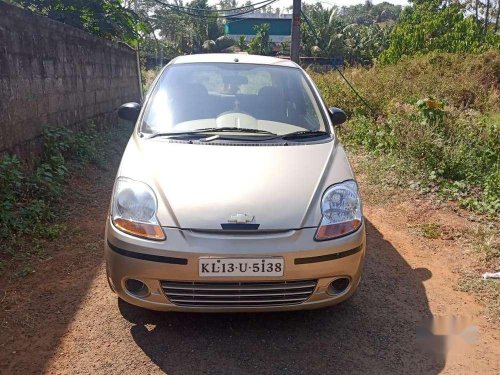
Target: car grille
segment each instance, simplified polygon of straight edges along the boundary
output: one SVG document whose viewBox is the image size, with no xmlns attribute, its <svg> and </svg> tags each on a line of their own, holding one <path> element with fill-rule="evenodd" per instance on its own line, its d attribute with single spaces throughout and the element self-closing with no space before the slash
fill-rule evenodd
<svg viewBox="0 0 500 375">
<path fill-rule="evenodd" d="M 317 280 L 299 281 L 261 282 L 194 282 L 162 281 L 161 284 L 163 290 L 170 301 L 178 306 L 199 307 L 258 307 L 299 304 L 305 302 L 312 294 L 317 284 Z"/>
</svg>

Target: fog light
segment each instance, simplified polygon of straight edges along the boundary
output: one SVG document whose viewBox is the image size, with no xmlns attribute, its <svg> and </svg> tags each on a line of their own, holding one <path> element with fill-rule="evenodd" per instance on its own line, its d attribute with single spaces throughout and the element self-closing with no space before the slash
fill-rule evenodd
<svg viewBox="0 0 500 375">
<path fill-rule="evenodd" d="M 127 279 L 125 283 L 125 286 L 128 292 L 135 296 L 140 297 L 140 298 L 145 297 L 149 294 L 149 290 L 146 284 L 139 280 L 133 279 Z"/>
<path fill-rule="evenodd" d="M 349 278 L 343 277 L 335 279 L 331 282 L 328 288 L 328 293 L 332 295 L 337 295 L 341 294 L 346 291 L 350 284 L 350 282 Z"/>
</svg>

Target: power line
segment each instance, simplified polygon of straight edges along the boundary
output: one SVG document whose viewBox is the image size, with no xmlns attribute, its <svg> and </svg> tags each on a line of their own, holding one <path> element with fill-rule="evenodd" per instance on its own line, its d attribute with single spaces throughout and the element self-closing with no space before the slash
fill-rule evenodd
<svg viewBox="0 0 500 375">
<path fill-rule="evenodd" d="M 185 14 L 191 16 L 204 19 L 209 18 L 225 18 L 234 17 L 254 12 L 256 10 L 264 8 L 279 0 L 267 0 L 263 1 L 247 6 L 242 7 L 238 9 L 247 9 L 247 10 L 242 12 L 225 15 L 214 14 L 214 13 L 227 12 L 227 9 L 221 10 L 204 9 L 192 8 L 181 7 L 174 5 L 166 3 L 160 0 L 154 0 L 155 2 L 168 8 L 179 13 Z M 195 12 L 206 12 L 209 14 L 202 14 L 192 13 Z M 252 7 L 256 4 L 264 4 L 257 7 Z M 191 11 L 186 11 L 185 9 L 193 10 Z M 249 10 L 248 8 L 252 6 Z M 232 8 L 237 9 L 239 8 Z"/>
<path fill-rule="evenodd" d="M 212 9 L 198 8 L 179 6 L 181 5 L 170 4 L 162 2 L 157 1 L 157 2 L 169 7 L 174 7 L 180 9 L 188 10 L 192 11 L 196 11 L 211 12 L 220 13 L 238 10 L 249 9 L 247 8 L 251 7 L 265 3 L 270 2 L 270 0 L 263 0 L 258 2 L 245 6 L 238 7 L 226 9 L 216 9 L 218 8 Z"/>
<path fill-rule="evenodd" d="M 259 7 L 253 8 L 243 12 L 235 13 L 229 15 L 209 14 L 198 14 L 190 12 L 162 2 L 159 0 L 153 0 L 159 3 L 176 12 L 194 17 L 203 19 L 214 18 L 225 18 L 234 17 L 254 12 L 254 11 L 265 7 L 273 3 L 278 0 L 271 0 L 267 2 L 263 5 Z M 210 10 L 203 10 L 208 12 Z M 216 11 L 211 13 L 217 13 Z M 202 11 L 200 8 L 199 11 Z"/>
<path fill-rule="evenodd" d="M 340 69 L 337 66 L 333 67 L 337 70 L 340 75 L 352 90 L 361 101 L 370 111 L 375 112 L 375 111 L 368 103 L 358 92 L 353 86 L 350 82 L 344 75 Z"/>
</svg>

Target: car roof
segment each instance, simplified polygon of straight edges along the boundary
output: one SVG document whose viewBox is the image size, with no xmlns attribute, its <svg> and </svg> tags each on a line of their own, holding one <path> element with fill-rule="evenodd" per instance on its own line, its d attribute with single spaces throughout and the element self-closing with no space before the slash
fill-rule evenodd
<svg viewBox="0 0 500 375">
<path fill-rule="evenodd" d="M 299 66 L 290 60 L 258 55 L 252 55 L 244 53 L 234 53 L 230 54 L 220 53 L 216 53 L 212 54 L 198 54 L 178 56 L 171 61 L 169 65 L 183 64 L 188 63 L 230 63 L 251 64 L 269 65 L 291 67 L 298 68 Z"/>
</svg>

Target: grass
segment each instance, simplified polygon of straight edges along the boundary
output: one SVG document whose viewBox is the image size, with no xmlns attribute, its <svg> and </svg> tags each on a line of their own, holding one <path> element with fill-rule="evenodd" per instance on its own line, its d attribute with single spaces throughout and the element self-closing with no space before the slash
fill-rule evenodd
<svg viewBox="0 0 500 375">
<path fill-rule="evenodd" d="M 470 231 L 473 239 L 471 246 L 473 250 L 481 255 L 485 264 L 492 269 L 496 269 L 500 268 L 500 234 L 498 230 L 488 228 L 482 225 L 478 225 Z"/>
<path fill-rule="evenodd" d="M 144 70 L 146 69 L 142 70 L 141 71 L 143 91 L 145 93 L 148 91 L 155 79 L 159 72 L 159 71 L 155 69 L 149 70 Z"/>
<path fill-rule="evenodd" d="M 458 289 L 465 292 L 472 293 L 487 306 L 487 316 L 496 321 L 500 320 L 500 280 L 492 279 L 483 280 L 482 278 L 478 278 L 476 274 L 472 273 L 463 273 L 460 277 L 458 285 Z"/>
<path fill-rule="evenodd" d="M 414 235 L 428 239 L 455 240 L 457 247 L 461 247 L 468 255 L 466 262 L 459 269 L 459 279 L 457 288 L 462 291 L 473 294 L 486 308 L 486 316 L 493 321 L 500 321 L 500 305 L 499 301 L 500 285 L 499 280 L 481 280 L 482 273 L 500 270 L 500 233 L 498 224 L 487 220 L 482 222 L 472 223 L 466 228 L 455 227 L 451 224 L 445 222 L 441 223 L 435 218 L 425 219 L 419 218 L 420 223 L 414 223 L 409 228 Z M 352 158 L 354 169 L 362 176 L 363 202 L 382 206 L 389 203 L 395 204 L 410 201 L 416 197 L 415 190 L 422 193 L 422 186 L 415 175 L 409 175 L 403 166 L 405 162 L 398 162 L 393 155 L 375 157 L 360 148 Z M 446 202 L 436 203 L 437 196 L 428 196 L 432 201 L 434 207 L 441 207 Z M 411 186 L 408 181 L 413 181 Z"/>
<path fill-rule="evenodd" d="M 458 288 L 463 291 L 473 293 L 488 307 L 488 316 L 500 320 L 500 280 L 482 280 L 481 273 L 500 270 L 499 220 L 500 216 L 500 77 L 500 51 L 493 51 L 477 55 L 434 53 L 401 61 L 394 65 L 375 66 L 371 68 L 347 68 L 344 73 L 368 102 L 370 109 L 357 97 L 336 72 L 322 73 L 310 72 L 328 105 L 342 108 L 348 112 L 351 121 L 337 132 L 342 141 L 352 153 L 356 154 L 357 163 L 367 183 L 364 199 L 372 203 L 383 203 L 388 200 L 405 199 L 406 191 L 414 191 L 432 198 L 434 202 L 450 200 L 475 214 L 480 223 L 465 230 L 451 228 L 446 224 L 430 220 L 413 226 L 416 234 L 428 239 L 457 239 L 469 252 L 470 256 L 461 273 Z"/>
<path fill-rule="evenodd" d="M 395 183 L 412 187 L 424 193 L 436 193 L 443 197 L 457 202 L 463 207 L 498 220 L 500 213 L 500 139 L 500 94 L 498 88 L 500 77 L 500 52 L 490 52 L 479 55 L 432 54 L 402 61 L 395 65 L 376 66 L 370 69 L 358 68 L 348 69 L 345 73 L 369 103 L 371 108 L 367 108 L 355 95 L 336 73 L 311 73 L 328 105 L 345 108 L 351 116 L 348 126 L 338 131 L 343 142 L 356 151 L 361 148 L 376 158 L 394 166 L 390 177 Z"/>
<path fill-rule="evenodd" d="M 418 228 L 421 234 L 424 238 L 432 239 L 436 239 L 440 238 L 442 233 L 441 228 L 441 226 L 437 223 L 432 222 L 430 223 L 425 223 L 418 225 Z"/>
<path fill-rule="evenodd" d="M 387 115 L 389 109 L 393 109 L 399 112 L 411 109 L 412 105 L 422 98 L 431 97 L 445 99 L 451 107 L 464 110 L 471 110 L 476 112 L 487 113 L 500 107 L 500 96 L 497 89 L 500 66 L 500 52 L 492 51 L 483 54 L 477 55 L 438 53 L 432 53 L 419 57 L 408 58 L 394 65 L 376 66 L 372 68 L 354 68 L 348 69 L 344 72 L 373 109 L 375 113 L 363 105 L 361 101 L 339 77 L 338 73 L 310 73 L 328 103 L 345 109 L 351 114 L 358 113 L 366 115 Z"/>
<path fill-rule="evenodd" d="M 62 128 L 48 128 L 44 134 L 44 143 L 42 157 L 38 165 L 33 168 L 27 166 L 13 155 L 4 155 L 0 157 L 0 248 L 0 276 L 7 273 L 14 279 L 25 277 L 35 271 L 34 263 L 46 259 L 44 248 L 48 242 L 71 235 L 72 231 L 67 226 L 65 222 L 71 200 L 67 198 L 76 192 L 65 184 L 68 178 L 81 174 L 85 175 L 86 167 L 91 166 L 97 169 L 107 169 L 109 161 L 113 155 L 121 154 L 124 145 L 131 133 L 131 126 L 122 124 L 100 131 L 91 126 L 80 132 L 74 133 Z"/>
</svg>

